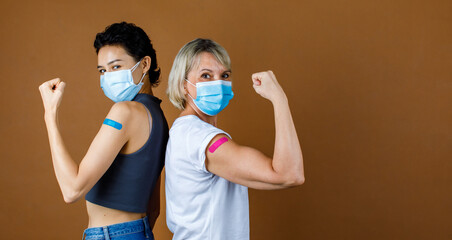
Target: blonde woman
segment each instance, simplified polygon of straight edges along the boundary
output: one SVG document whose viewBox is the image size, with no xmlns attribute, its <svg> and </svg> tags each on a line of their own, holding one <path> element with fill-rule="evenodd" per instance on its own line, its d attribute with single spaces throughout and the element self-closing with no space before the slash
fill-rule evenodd
<svg viewBox="0 0 452 240">
<path fill-rule="evenodd" d="M 274 107 L 276 133 L 274 153 L 273 157 L 268 157 L 254 148 L 243 146 L 233 141 L 229 134 L 217 127 L 218 114 L 225 108 L 233 97 L 232 86 L 232 74 L 229 56 L 223 47 L 209 39 L 195 39 L 182 47 L 175 59 L 170 73 L 167 93 L 174 106 L 182 111 L 172 126 L 166 152 L 165 164 L 166 180 L 167 225 L 174 234 L 173 240 L 186 239 L 249 239 L 249 225 L 248 188 L 263 189 L 278 189 L 301 185 L 304 181 L 303 159 L 299 142 L 288 104 L 288 99 L 271 71 L 255 73 L 251 78 L 255 91 L 263 97 L 271 101 Z"/>
</svg>

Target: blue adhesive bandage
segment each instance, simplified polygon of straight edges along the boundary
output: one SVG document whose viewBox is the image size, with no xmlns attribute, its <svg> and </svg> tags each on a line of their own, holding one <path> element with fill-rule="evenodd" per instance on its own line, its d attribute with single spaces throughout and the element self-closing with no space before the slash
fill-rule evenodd
<svg viewBox="0 0 452 240">
<path fill-rule="evenodd" d="M 110 126 L 119 130 L 123 129 L 122 128 L 122 124 L 119 123 L 113 120 L 106 118 L 103 123 L 104 124 Z"/>
</svg>

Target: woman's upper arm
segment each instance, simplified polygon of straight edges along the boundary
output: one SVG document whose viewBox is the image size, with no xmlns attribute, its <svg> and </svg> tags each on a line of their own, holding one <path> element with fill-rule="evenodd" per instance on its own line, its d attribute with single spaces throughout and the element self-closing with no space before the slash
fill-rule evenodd
<svg viewBox="0 0 452 240">
<path fill-rule="evenodd" d="M 284 185 L 284 179 L 273 170 L 272 159 L 266 156 L 256 149 L 239 145 L 223 134 L 218 134 L 211 140 L 206 149 L 206 167 L 208 171 L 235 183 L 252 188 L 259 189 L 279 189 L 288 187 Z M 222 144 L 212 152 L 208 150 L 216 141 L 224 137 L 228 139 L 228 141 Z"/>
<path fill-rule="evenodd" d="M 110 125 L 103 124 L 91 144 L 86 154 L 80 164 L 76 182 L 76 187 L 80 192 L 80 196 L 82 196 L 88 192 L 102 176 L 110 166 L 122 148 L 129 138 L 129 128 L 131 116 L 131 110 L 125 102 L 119 102 L 112 107 L 106 118 L 122 125 L 119 127 L 114 127 Z"/>
</svg>

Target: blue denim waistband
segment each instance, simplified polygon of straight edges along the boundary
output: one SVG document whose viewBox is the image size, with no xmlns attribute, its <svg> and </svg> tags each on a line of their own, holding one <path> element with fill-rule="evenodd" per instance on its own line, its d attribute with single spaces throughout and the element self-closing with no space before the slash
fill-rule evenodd
<svg viewBox="0 0 452 240">
<path fill-rule="evenodd" d="M 83 236 L 83 240 L 87 235 L 87 237 L 103 239 L 104 236 L 108 235 L 110 238 L 128 234 L 143 232 L 145 232 L 146 237 L 150 237 L 149 234 L 153 237 L 149 227 L 148 218 L 147 216 L 142 219 L 121 223 L 111 225 L 103 227 L 99 227 L 89 228 L 85 230 Z"/>
</svg>

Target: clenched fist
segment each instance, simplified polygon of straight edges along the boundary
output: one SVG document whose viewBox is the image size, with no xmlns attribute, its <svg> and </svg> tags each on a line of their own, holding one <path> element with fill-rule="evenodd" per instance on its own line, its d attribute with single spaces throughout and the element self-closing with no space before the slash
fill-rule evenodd
<svg viewBox="0 0 452 240">
<path fill-rule="evenodd" d="M 48 113 L 56 113 L 61 102 L 64 91 L 65 85 L 67 85 L 58 78 L 56 78 L 45 82 L 39 86 L 39 88 L 43 102 L 44 108 L 47 114 Z"/>
<path fill-rule="evenodd" d="M 285 94 L 283 90 L 279 84 L 275 76 L 272 71 L 267 71 L 263 72 L 255 73 L 252 76 L 253 86 L 256 92 L 263 97 L 273 102 L 278 99 L 282 97 L 282 98 L 286 98 Z"/>
</svg>

